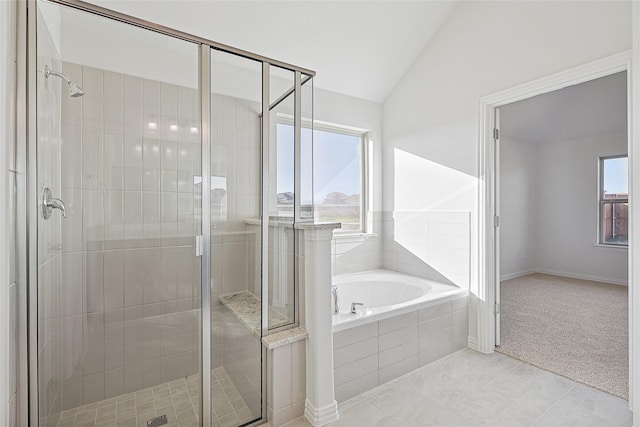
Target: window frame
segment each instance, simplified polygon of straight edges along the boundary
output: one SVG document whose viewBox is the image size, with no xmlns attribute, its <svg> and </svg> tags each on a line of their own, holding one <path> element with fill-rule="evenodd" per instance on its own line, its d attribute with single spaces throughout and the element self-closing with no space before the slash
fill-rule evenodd
<svg viewBox="0 0 640 427">
<path fill-rule="evenodd" d="M 302 128 L 311 129 L 312 133 L 316 131 L 321 131 L 335 133 L 360 138 L 361 183 L 360 188 L 360 228 L 357 230 L 350 230 L 334 229 L 333 232 L 334 237 L 347 237 L 368 234 L 369 226 L 368 216 L 369 210 L 369 190 L 370 186 L 369 181 L 369 131 L 363 129 L 316 120 L 312 121 L 308 119 L 302 118 Z M 286 114 L 277 114 L 277 124 L 294 126 L 293 117 Z M 316 195 L 314 190 L 313 199 L 313 221 L 316 222 Z M 277 142 L 277 133 L 276 135 L 276 144 Z"/>
<path fill-rule="evenodd" d="M 628 192 L 626 198 L 606 199 L 604 197 L 604 166 L 606 160 L 626 158 L 628 162 L 628 154 L 617 154 L 619 155 L 600 156 L 598 160 L 598 215 L 597 246 L 612 248 L 621 248 L 625 249 L 629 247 L 628 238 L 626 243 L 619 243 L 605 242 L 604 239 L 604 204 L 610 204 L 614 205 L 620 203 L 624 203 L 629 204 Z"/>
</svg>

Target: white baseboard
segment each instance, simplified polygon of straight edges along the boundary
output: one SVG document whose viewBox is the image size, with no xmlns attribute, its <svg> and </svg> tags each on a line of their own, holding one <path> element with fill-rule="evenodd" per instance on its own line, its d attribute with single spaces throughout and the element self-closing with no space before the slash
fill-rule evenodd
<svg viewBox="0 0 640 427">
<path fill-rule="evenodd" d="M 468 347 L 473 350 L 478 351 L 478 344 L 477 339 L 469 336 L 468 339 Z"/>
<path fill-rule="evenodd" d="M 538 272 L 536 269 L 527 269 L 529 270 L 524 270 L 519 272 L 511 273 L 501 276 L 501 281 L 503 281 L 531 274 Z"/>
<path fill-rule="evenodd" d="M 579 274 L 563 271 L 554 270 L 546 269 L 538 269 L 534 272 L 570 278 L 586 280 L 594 281 L 617 285 L 628 286 L 628 283 L 617 280 L 599 276 Z"/>
<path fill-rule="evenodd" d="M 307 420 L 314 426 L 322 426 L 330 423 L 337 420 L 339 415 L 338 412 L 338 404 L 334 399 L 333 403 L 322 408 L 315 408 L 313 404 L 312 405 L 308 399 L 305 402 L 305 408 L 304 415 Z"/>
</svg>

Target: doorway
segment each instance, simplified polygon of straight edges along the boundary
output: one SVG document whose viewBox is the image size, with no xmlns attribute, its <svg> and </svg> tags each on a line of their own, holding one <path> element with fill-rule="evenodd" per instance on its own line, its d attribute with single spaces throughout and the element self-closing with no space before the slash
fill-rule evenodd
<svg viewBox="0 0 640 427">
<path fill-rule="evenodd" d="M 608 392 L 628 400 L 628 311 L 627 294 L 628 272 L 628 230 L 627 101 L 626 72 L 621 72 L 499 107 L 500 135 L 496 142 L 496 210 L 501 222 L 497 228 L 499 276 L 496 297 L 500 305 L 496 327 L 497 351 Z"/>
<path fill-rule="evenodd" d="M 479 254 L 480 281 L 478 293 L 478 339 L 476 348 L 481 352 L 490 353 L 495 351 L 496 339 L 496 320 L 500 310 L 496 296 L 499 266 L 496 254 L 497 239 L 496 229 L 499 219 L 496 214 L 496 172 L 494 136 L 495 109 L 505 105 L 574 85 L 631 69 L 631 52 L 626 51 L 579 66 L 480 98 L 479 103 L 479 174 L 481 182 L 479 189 L 479 237 L 480 241 Z M 631 186 L 633 183 L 634 171 L 632 158 L 631 142 L 633 138 L 629 138 L 628 144 L 630 160 L 629 173 Z M 633 275 L 633 265 L 629 263 L 629 301 L 634 286 Z M 633 360 L 633 336 L 629 335 L 630 360 Z M 629 247 L 629 260 L 634 258 L 634 247 L 632 243 Z M 629 318 L 635 315 L 630 302 L 629 307 Z M 631 363 L 629 379 L 633 378 L 633 363 Z M 631 123 L 632 117 L 628 116 L 627 122 Z M 629 92 L 626 96 L 631 100 Z M 631 192 L 637 191 L 631 187 Z"/>
</svg>

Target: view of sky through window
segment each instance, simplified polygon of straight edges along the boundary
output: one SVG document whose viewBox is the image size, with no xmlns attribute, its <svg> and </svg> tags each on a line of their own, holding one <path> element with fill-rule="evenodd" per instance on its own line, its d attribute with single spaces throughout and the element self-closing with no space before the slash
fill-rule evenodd
<svg viewBox="0 0 640 427">
<path fill-rule="evenodd" d="M 357 135 L 350 135 L 342 133 L 315 129 L 313 133 L 313 161 L 314 167 L 313 174 L 314 200 L 316 217 L 319 221 L 336 222 L 342 222 L 342 230 L 351 231 L 361 229 L 362 155 L 362 137 Z M 291 124 L 278 123 L 277 128 L 277 192 L 281 201 L 288 200 L 285 193 L 294 193 L 294 128 Z M 303 127 L 302 132 L 302 141 L 311 141 L 311 129 Z M 312 202 L 303 198 L 301 201 L 302 205 Z M 303 159 L 303 164 L 311 164 L 310 159 Z"/>
<path fill-rule="evenodd" d="M 618 158 L 614 158 L 604 159 L 603 185 L 604 193 L 607 194 L 628 194 L 628 157 L 620 157 Z"/>
</svg>

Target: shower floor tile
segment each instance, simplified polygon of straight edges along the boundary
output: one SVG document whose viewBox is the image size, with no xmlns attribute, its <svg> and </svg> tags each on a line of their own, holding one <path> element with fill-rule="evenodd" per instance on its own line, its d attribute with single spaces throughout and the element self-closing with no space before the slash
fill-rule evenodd
<svg viewBox="0 0 640 427">
<path fill-rule="evenodd" d="M 196 427 L 200 425 L 198 420 L 200 389 L 199 375 L 194 375 L 140 390 L 62 412 L 57 425 L 59 427 L 147 427 L 147 421 L 159 416 L 166 415 L 168 421 L 165 427 Z M 253 418 L 251 412 L 223 367 L 212 370 L 212 390 L 214 419 L 212 424 L 216 427 L 232 427 L 245 423 Z"/>
</svg>

